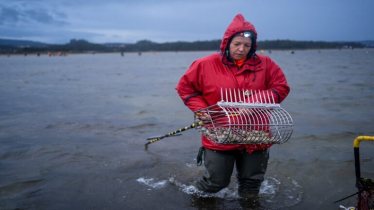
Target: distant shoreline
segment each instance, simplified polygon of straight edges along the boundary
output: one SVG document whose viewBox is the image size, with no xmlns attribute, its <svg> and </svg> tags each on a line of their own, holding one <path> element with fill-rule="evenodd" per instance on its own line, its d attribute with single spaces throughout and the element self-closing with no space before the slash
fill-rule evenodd
<svg viewBox="0 0 374 210">
<path fill-rule="evenodd" d="M 55 52 L 61 54 L 48 54 L 48 52 L 39 52 L 41 53 L 34 52 L 26 53 L 22 52 L 14 53 L 8 53 L 0 52 L 0 56 L 26 56 L 24 57 L 30 56 L 51 57 L 64 57 L 73 55 L 84 54 L 93 54 L 91 55 L 100 54 L 115 54 L 121 56 L 126 56 L 126 54 L 133 54 L 140 55 L 147 54 L 168 53 L 192 52 L 205 52 L 203 51 L 212 52 L 219 52 L 215 50 L 190 50 L 186 51 L 153 51 L 131 52 L 95 52 L 91 51 L 81 52 Z M 344 48 L 342 49 L 295 49 L 291 50 L 287 49 L 263 50 L 257 50 L 256 53 L 259 54 L 266 54 L 268 55 L 274 52 L 285 51 L 289 51 L 290 53 L 294 52 L 295 53 L 299 51 L 314 51 L 319 52 L 326 51 L 330 51 L 335 50 L 333 51 L 348 50 L 363 50 L 374 49 L 374 48 Z"/>
<path fill-rule="evenodd" d="M 51 45 L 40 43 L 23 41 L 5 40 L 0 39 L 0 53 L 11 54 L 17 53 L 21 54 L 57 52 L 80 53 L 95 52 L 93 53 L 116 52 L 126 53 L 131 52 L 159 52 L 163 51 L 170 52 L 176 51 L 180 52 L 185 51 L 219 51 L 221 40 L 186 42 L 157 43 L 147 40 L 143 40 L 139 41 L 134 44 L 112 43 L 114 44 L 99 44 L 91 43 L 85 40 L 80 40 L 72 39 L 68 44 L 60 45 Z M 291 50 L 314 49 L 340 49 L 365 48 L 372 47 L 369 42 L 365 42 L 369 44 L 365 44 L 358 42 L 326 42 L 281 40 L 276 40 L 272 41 L 257 41 L 258 49 L 267 50 Z"/>
</svg>

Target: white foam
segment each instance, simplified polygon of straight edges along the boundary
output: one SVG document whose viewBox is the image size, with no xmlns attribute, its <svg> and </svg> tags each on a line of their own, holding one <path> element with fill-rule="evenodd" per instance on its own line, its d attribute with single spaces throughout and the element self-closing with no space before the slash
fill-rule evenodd
<svg viewBox="0 0 374 210">
<path fill-rule="evenodd" d="M 354 210 L 357 208 L 353 207 L 345 207 L 341 205 L 338 207 L 345 210 Z"/>
<path fill-rule="evenodd" d="M 139 181 L 138 182 L 146 185 L 152 188 L 156 189 L 161 188 L 165 186 L 167 182 L 167 180 L 165 180 L 157 181 L 152 178 L 147 179 L 143 178 L 139 178 L 135 181 Z"/>
<path fill-rule="evenodd" d="M 186 166 L 190 168 L 191 168 L 195 165 L 191 163 L 190 163 L 186 163 Z"/>
<path fill-rule="evenodd" d="M 170 177 L 169 180 L 170 183 L 175 185 L 175 186 L 179 187 L 181 191 L 187 194 L 194 195 L 201 197 L 214 197 L 230 199 L 231 198 L 237 198 L 239 197 L 235 190 L 236 189 L 226 188 L 216 193 L 209 193 L 198 190 L 195 186 L 191 185 L 186 185 L 177 181 L 174 177 Z"/>
<path fill-rule="evenodd" d="M 278 203 L 277 205 L 284 206 L 293 206 L 300 202 L 302 199 L 303 194 L 300 185 L 296 181 L 289 178 L 282 184 L 280 180 L 275 177 L 267 177 L 263 182 L 260 189 L 259 196 L 264 197 L 267 203 L 272 203 L 280 198 L 283 198 L 283 204 Z M 176 180 L 175 177 L 169 177 L 169 180 L 163 180 L 159 181 L 152 178 L 147 179 L 145 178 L 141 178 L 137 179 L 138 182 L 148 186 L 154 189 L 158 189 L 163 187 L 169 184 L 173 185 L 177 187 L 183 192 L 187 194 L 205 198 L 208 197 L 223 198 L 228 200 L 232 200 L 240 198 L 238 194 L 238 185 L 236 184 L 223 189 L 216 193 L 207 193 L 199 190 L 194 186 L 192 184 L 188 185 L 182 183 Z M 280 190 L 281 185 L 287 189 Z"/>
<path fill-rule="evenodd" d="M 279 188 L 279 187 L 281 183 L 280 181 L 274 178 L 270 177 L 268 177 L 268 178 L 264 180 L 261 186 L 259 194 L 274 195 L 278 192 Z"/>
</svg>

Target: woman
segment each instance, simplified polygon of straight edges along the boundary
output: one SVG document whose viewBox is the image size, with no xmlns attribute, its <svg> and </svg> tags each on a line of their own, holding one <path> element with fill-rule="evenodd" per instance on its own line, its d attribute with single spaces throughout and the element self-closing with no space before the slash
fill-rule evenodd
<svg viewBox="0 0 374 210">
<path fill-rule="evenodd" d="M 279 66 L 268 57 L 263 55 L 256 55 L 256 47 L 257 33 L 254 27 L 250 22 L 246 21 L 242 15 L 238 13 L 225 31 L 220 47 L 220 53 L 216 53 L 199 59 L 193 62 L 191 66 L 181 78 L 176 88 L 179 95 L 184 102 L 186 106 L 194 112 L 201 109 L 215 104 L 221 100 L 221 88 L 244 90 L 265 90 L 275 99 L 277 103 L 281 103 L 286 97 L 290 90 L 285 76 Z M 252 197 L 257 195 L 266 172 L 270 145 L 244 144 L 222 144 L 218 145 L 203 136 L 202 137 L 202 144 L 205 149 L 204 158 L 205 171 L 201 178 L 197 181 L 195 186 L 202 191 L 215 193 L 228 186 L 235 165 L 236 165 L 239 195 L 245 197 Z M 202 119 L 208 116 L 201 116 Z"/>
</svg>

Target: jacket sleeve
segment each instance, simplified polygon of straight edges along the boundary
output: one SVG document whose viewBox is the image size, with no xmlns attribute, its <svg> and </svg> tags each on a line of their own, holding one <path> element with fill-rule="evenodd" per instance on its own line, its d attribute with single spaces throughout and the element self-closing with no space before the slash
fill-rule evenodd
<svg viewBox="0 0 374 210">
<path fill-rule="evenodd" d="M 198 61 L 196 61 L 192 63 L 190 67 L 181 78 L 175 89 L 177 90 L 178 94 L 188 108 L 193 111 L 193 112 L 206 107 L 208 106 L 208 103 L 204 100 L 202 92 L 203 88 L 203 77 L 201 73 L 202 69 L 201 66 Z"/>
<path fill-rule="evenodd" d="M 280 103 L 286 98 L 290 91 L 290 88 L 287 82 L 287 80 L 283 72 L 279 66 L 273 61 L 269 58 L 267 58 L 268 67 L 267 76 L 266 74 L 267 80 L 267 89 L 271 91 L 274 97 L 275 101 L 275 102 Z"/>
</svg>

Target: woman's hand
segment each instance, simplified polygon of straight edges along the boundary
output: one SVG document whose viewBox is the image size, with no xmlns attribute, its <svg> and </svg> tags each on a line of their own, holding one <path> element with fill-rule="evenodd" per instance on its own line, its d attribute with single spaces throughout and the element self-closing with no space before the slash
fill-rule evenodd
<svg viewBox="0 0 374 210">
<path fill-rule="evenodd" d="M 210 115 L 206 113 L 196 113 L 198 116 L 199 120 L 204 121 L 210 121 L 211 119 Z"/>
</svg>

